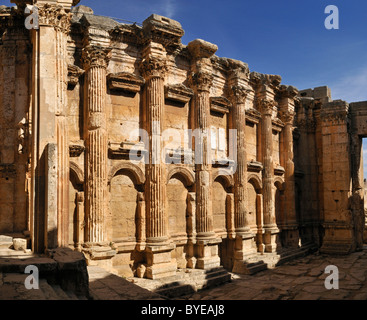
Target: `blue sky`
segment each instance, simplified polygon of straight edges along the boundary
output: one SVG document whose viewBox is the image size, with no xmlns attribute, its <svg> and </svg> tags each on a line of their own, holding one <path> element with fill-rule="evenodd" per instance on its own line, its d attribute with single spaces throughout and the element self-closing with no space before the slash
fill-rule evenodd
<svg viewBox="0 0 367 320">
<path fill-rule="evenodd" d="M 248 0 L 125 0 L 81 0 L 80 4 L 91 7 L 95 13 L 141 23 L 153 13 L 166 16 L 180 22 L 185 32 L 182 42 L 186 44 L 196 38 L 200 38 L 218 45 L 218 56 L 237 59 L 248 63 L 251 71 L 281 75 L 283 79 L 282 83 L 293 85 L 300 89 L 326 85 L 332 89 L 332 99 L 342 99 L 349 102 L 367 100 L 367 1 L 363 0 L 264 0 L 258 1 Z M 339 10 L 340 30 L 327 30 L 323 24 L 326 18 L 325 9 L 327 5 L 336 5 Z M 9 0 L 0 0 L 5 4 L 9 5 Z"/>
</svg>

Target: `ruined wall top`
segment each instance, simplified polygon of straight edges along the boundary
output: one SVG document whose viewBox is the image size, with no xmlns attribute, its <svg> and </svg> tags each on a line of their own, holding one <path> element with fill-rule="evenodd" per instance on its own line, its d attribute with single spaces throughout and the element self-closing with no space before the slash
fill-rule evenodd
<svg viewBox="0 0 367 320">
<path fill-rule="evenodd" d="M 11 3 L 15 3 L 18 7 L 23 7 L 27 5 L 27 4 L 34 5 L 42 6 L 46 4 L 55 5 L 59 5 L 63 6 L 65 10 L 71 10 L 71 7 L 76 5 L 81 1 L 79 0 L 11 0 Z"/>
</svg>

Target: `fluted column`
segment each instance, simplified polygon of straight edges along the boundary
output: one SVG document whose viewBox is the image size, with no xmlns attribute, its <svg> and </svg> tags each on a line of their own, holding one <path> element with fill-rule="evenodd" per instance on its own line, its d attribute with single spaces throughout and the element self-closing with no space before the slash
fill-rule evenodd
<svg viewBox="0 0 367 320">
<path fill-rule="evenodd" d="M 57 98 L 56 117 L 56 128 L 58 151 L 58 184 L 57 188 L 58 214 L 58 245 L 65 247 L 69 245 L 69 141 L 67 117 L 67 41 L 67 36 L 70 26 L 70 20 L 71 16 L 68 15 L 64 26 L 55 28 L 56 55 Z"/>
<path fill-rule="evenodd" d="M 152 43 L 145 48 L 145 57 L 140 65 L 140 71 L 146 81 L 144 96 L 144 109 L 146 116 L 146 127 L 149 137 L 149 157 L 146 166 L 146 184 L 145 188 L 146 202 L 146 243 L 147 277 L 151 279 L 157 279 L 169 276 L 175 275 L 177 267 L 177 263 L 175 259 L 171 259 L 171 252 L 175 247 L 169 243 L 167 225 L 167 213 L 165 209 L 166 181 L 166 176 L 165 159 L 162 159 L 163 142 L 161 138 L 161 133 L 163 128 L 164 114 L 164 77 L 167 69 L 166 62 L 164 58 L 153 54 L 155 48 L 163 49 L 159 45 Z M 164 50 L 162 54 L 164 57 Z"/>
<path fill-rule="evenodd" d="M 106 70 L 110 56 L 110 50 L 104 48 L 93 46 L 89 46 L 83 49 L 83 56 L 86 72 L 86 113 L 86 144 L 87 148 L 86 161 L 86 242 L 95 243 L 99 243 L 105 241 L 105 227 L 104 223 L 107 194 L 107 157 L 106 104 Z"/>
<path fill-rule="evenodd" d="M 195 144 L 195 152 L 196 160 L 195 164 L 196 180 L 196 193 L 197 207 L 196 211 L 197 215 L 197 238 L 210 238 L 215 236 L 213 229 L 212 200 L 211 198 L 212 170 L 210 155 L 210 139 L 209 135 L 210 121 L 210 109 L 209 90 L 212 83 L 213 77 L 210 73 L 200 71 L 192 75 L 191 81 L 194 94 L 195 129 L 198 129 Z"/>
<path fill-rule="evenodd" d="M 245 106 L 247 95 L 249 90 L 242 86 L 232 86 L 232 99 L 233 103 L 232 116 L 232 126 L 237 132 L 237 138 L 236 142 L 237 148 L 237 163 L 236 170 L 234 174 L 234 178 L 235 182 L 234 187 L 234 210 L 235 214 L 234 218 L 236 235 L 247 235 L 252 236 L 248 222 L 248 213 L 246 205 L 247 177 L 247 165 L 246 142 L 246 115 Z"/>
<path fill-rule="evenodd" d="M 189 75 L 189 83 L 194 92 L 194 96 L 192 101 L 193 119 L 193 124 L 195 132 L 195 162 L 196 184 L 196 222 L 197 240 L 196 244 L 197 260 L 196 268 L 205 269 L 216 267 L 220 265 L 220 260 L 218 254 L 218 244 L 222 240 L 216 237 L 213 227 L 212 196 L 212 172 L 211 157 L 210 134 L 210 91 L 213 81 L 213 71 L 210 58 L 217 50 L 217 46 L 208 42 L 198 39 L 188 43 L 188 49 L 192 57 L 190 74 Z"/>
<path fill-rule="evenodd" d="M 165 213 L 165 168 L 164 159 L 161 159 L 161 153 L 163 146 L 161 137 L 161 133 L 163 128 L 164 98 L 164 75 L 166 71 L 165 60 L 152 56 L 150 56 L 142 61 L 140 69 L 146 81 L 145 91 L 146 90 L 145 98 L 146 100 L 146 122 L 149 139 L 149 162 L 146 167 L 147 183 L 146 187 L 147 205 L 147 243 L 152 245 L 166 243 L 168 239 L 167 232 L 167 223 Z"/>
</svg>

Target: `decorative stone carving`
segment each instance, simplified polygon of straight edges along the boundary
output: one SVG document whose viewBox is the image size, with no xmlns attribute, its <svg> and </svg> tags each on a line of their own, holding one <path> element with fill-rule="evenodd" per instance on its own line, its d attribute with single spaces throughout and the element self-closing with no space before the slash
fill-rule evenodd
<svg viewBox="0 0 367 320">
<path fill-rule="evenodd" d="M 140 92 L 141 88 L 145 83 L 145 80 L 141 77 L 131 73 L 125 72 L 119 72 L 121 73 L 109 74 L 107 77 L 108 87 L 111 91 L 112 90 L 122 91 L 135 93 Z"/>
<path fill-rule="evenodd" d="M 196 73 L 191 73 L 189 77 L 189 81 L 192 88 L 195 89 L 195 88 L 201 91 L 209 91 L 211 86 L 212 86 L 213 80 L 213 75 L 207 72 L 200 71 Z"/>
<path fill-rule="evenodd" d="M 194 94 L 192 89 L 186 87 L 185 85 L 181 84 L 176 84 L 174 85 L 166 85 L 165 88 L 165 98 L 169 100 L 175 101 L 183 103 L 188 103 L 191 99 L 193 95 Z"/>
<path fill-rule="evenodd" d="M 111 48 L 104 48 L 106 47 L 88 45 L 87 47 L 83 48 L 82 55 L 82 60 L 87 71 L 89 68 L 96 67 L 100 67 L 106 69 L 111 58 L 112 53 L 111 52 Z"/>
<path fill-rule="evenodd" d="M 167 73 L 167 69 L 166 60 L 164 59 L 153 56 L 148 56 L 150 57 L 144 58 L 140 64 L 140 71 L 144 78 L 149 78 L 153 77 L 164 78 L 165 74 Z"/>
<path fill-rule="evenodd" d="M 68 85 L 72 88 L 76 86 L 79 81 L 80 76 L 84 74 L 85 71 L 77 66 L 73 65 L 68 65 Z"/>
<path fill-rule="evenodd" d="M 230 112 L 231 104 L 229 100 L 227 98 L 223 97 L 211 97 L 210 100 L 210 105 L 211 103 L 210 109 L 213 113 L 214 112 L 222 114 L 226 114 Z"/>
<path fill-rule="evenodd" d="M 78 157 L 84 152 L 85 148 L 84 146 L 78 145 L 70 145 L 69 148 L 70 157 Z"/>
<path fill-rule="evenodd" d="M 47 3 L 45 5 L 38 7 L 39 25 L 53 26 L 57 30 L 67 33 L 69 32 L 72 14 L 71 13 L 67 13 L 63 7 L 59 5 L 51 5 Z"/>
</svg>

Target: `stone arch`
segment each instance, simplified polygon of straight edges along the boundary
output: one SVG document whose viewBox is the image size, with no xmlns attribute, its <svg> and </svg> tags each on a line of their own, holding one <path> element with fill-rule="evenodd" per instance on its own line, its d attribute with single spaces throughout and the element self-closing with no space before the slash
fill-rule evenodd
<svg viewBox="0 0 367 320">
<path fill-rule="evenodd" d="M 112 168 L 108 177 L 109 191 L 109 212 L 107 220 L 108 228 L 110 231 L 108 235 L 108 239 L 121 245 L 125 243 L 137 242 L 137 230 L 139 193 L 142 189 L 142 186 L 145 182 L 145 176 L 142 170 L 137 166 L 131 163 L 120 163 Z"/>
<path fill-rule="evenodd" d="M 168 219 L 168 231 L 169 235 L 175 244 L 175 248 L 172 253 L 172 256 L 176 259 L 178 268 L 186 268 L 188 265 L 188 249 L 189 227 L 189 193 L 194 185 L 195 181 L 193 173 L 189 170 L 181 167 L 170 169 L 167 176 L 166 195 L 166 204 Z"/>
<path fill-rule="evenodd" d="M 234 182 L 232 176 L 220 175 L 213 175 L 212 196 L 213 224 L 214 230 L 218 235 L 222 237 L 227 237 L 227 197 L 228 193 L 232 193 L 232 190 Z"/>
<path fill-rule="evenodd" d="M 69 168 L 70 166 L 70 173 L 73 173 L 76 179 L 77 184 L 82 185 L 84 182 L 84 173 L 82 169 L 74 162 L 70 161 Z"/>
<path fill-rule="evenodd" d="M 213 182 L 221 180 L 222 185 L 223 183 L 224 188 L 231 191 L 231 193 L 234 186 L 234 178 L 230 171 L 229 170 L 221 169 L 215 169 L 214 171 L 213 169 L 212 178 Z M 223 174 L 226 173 L 228 174 Z"/>
<path fill-rule="evenodd" d="M 112 168 L 108 177 L 108 183 L 110 186 L 112 178 L 120 171 L 125 170 L 131 173 L 134 177 L 134 183 L 137 185 L 143 185 L 145 182 L 145 175 L 141 168 L 134 164 L 132 163 L 124 162 L 117 165 L 116 165 Z"/>
<path fill-rule="evenodd" d="M 262 181 L 258 175 L 254 174 L 250 174 L 248 177 L 248 183 L 251 183 L 254 187 L 257 193 L 261 194 L 262 192 Z"/>
<path fill-rule="evenodd" d="M 195 175 L 192 171 L 188 169 L 183 167 L 179 167 L 175 166 L 175 167 L 169 170 L 167 177 L 167 184 L 168 184 L 171 178 L 175 176 L 178 176 L 182 178 L 186 187 L 192 187 L 195 183 Z"/>
</svg>

